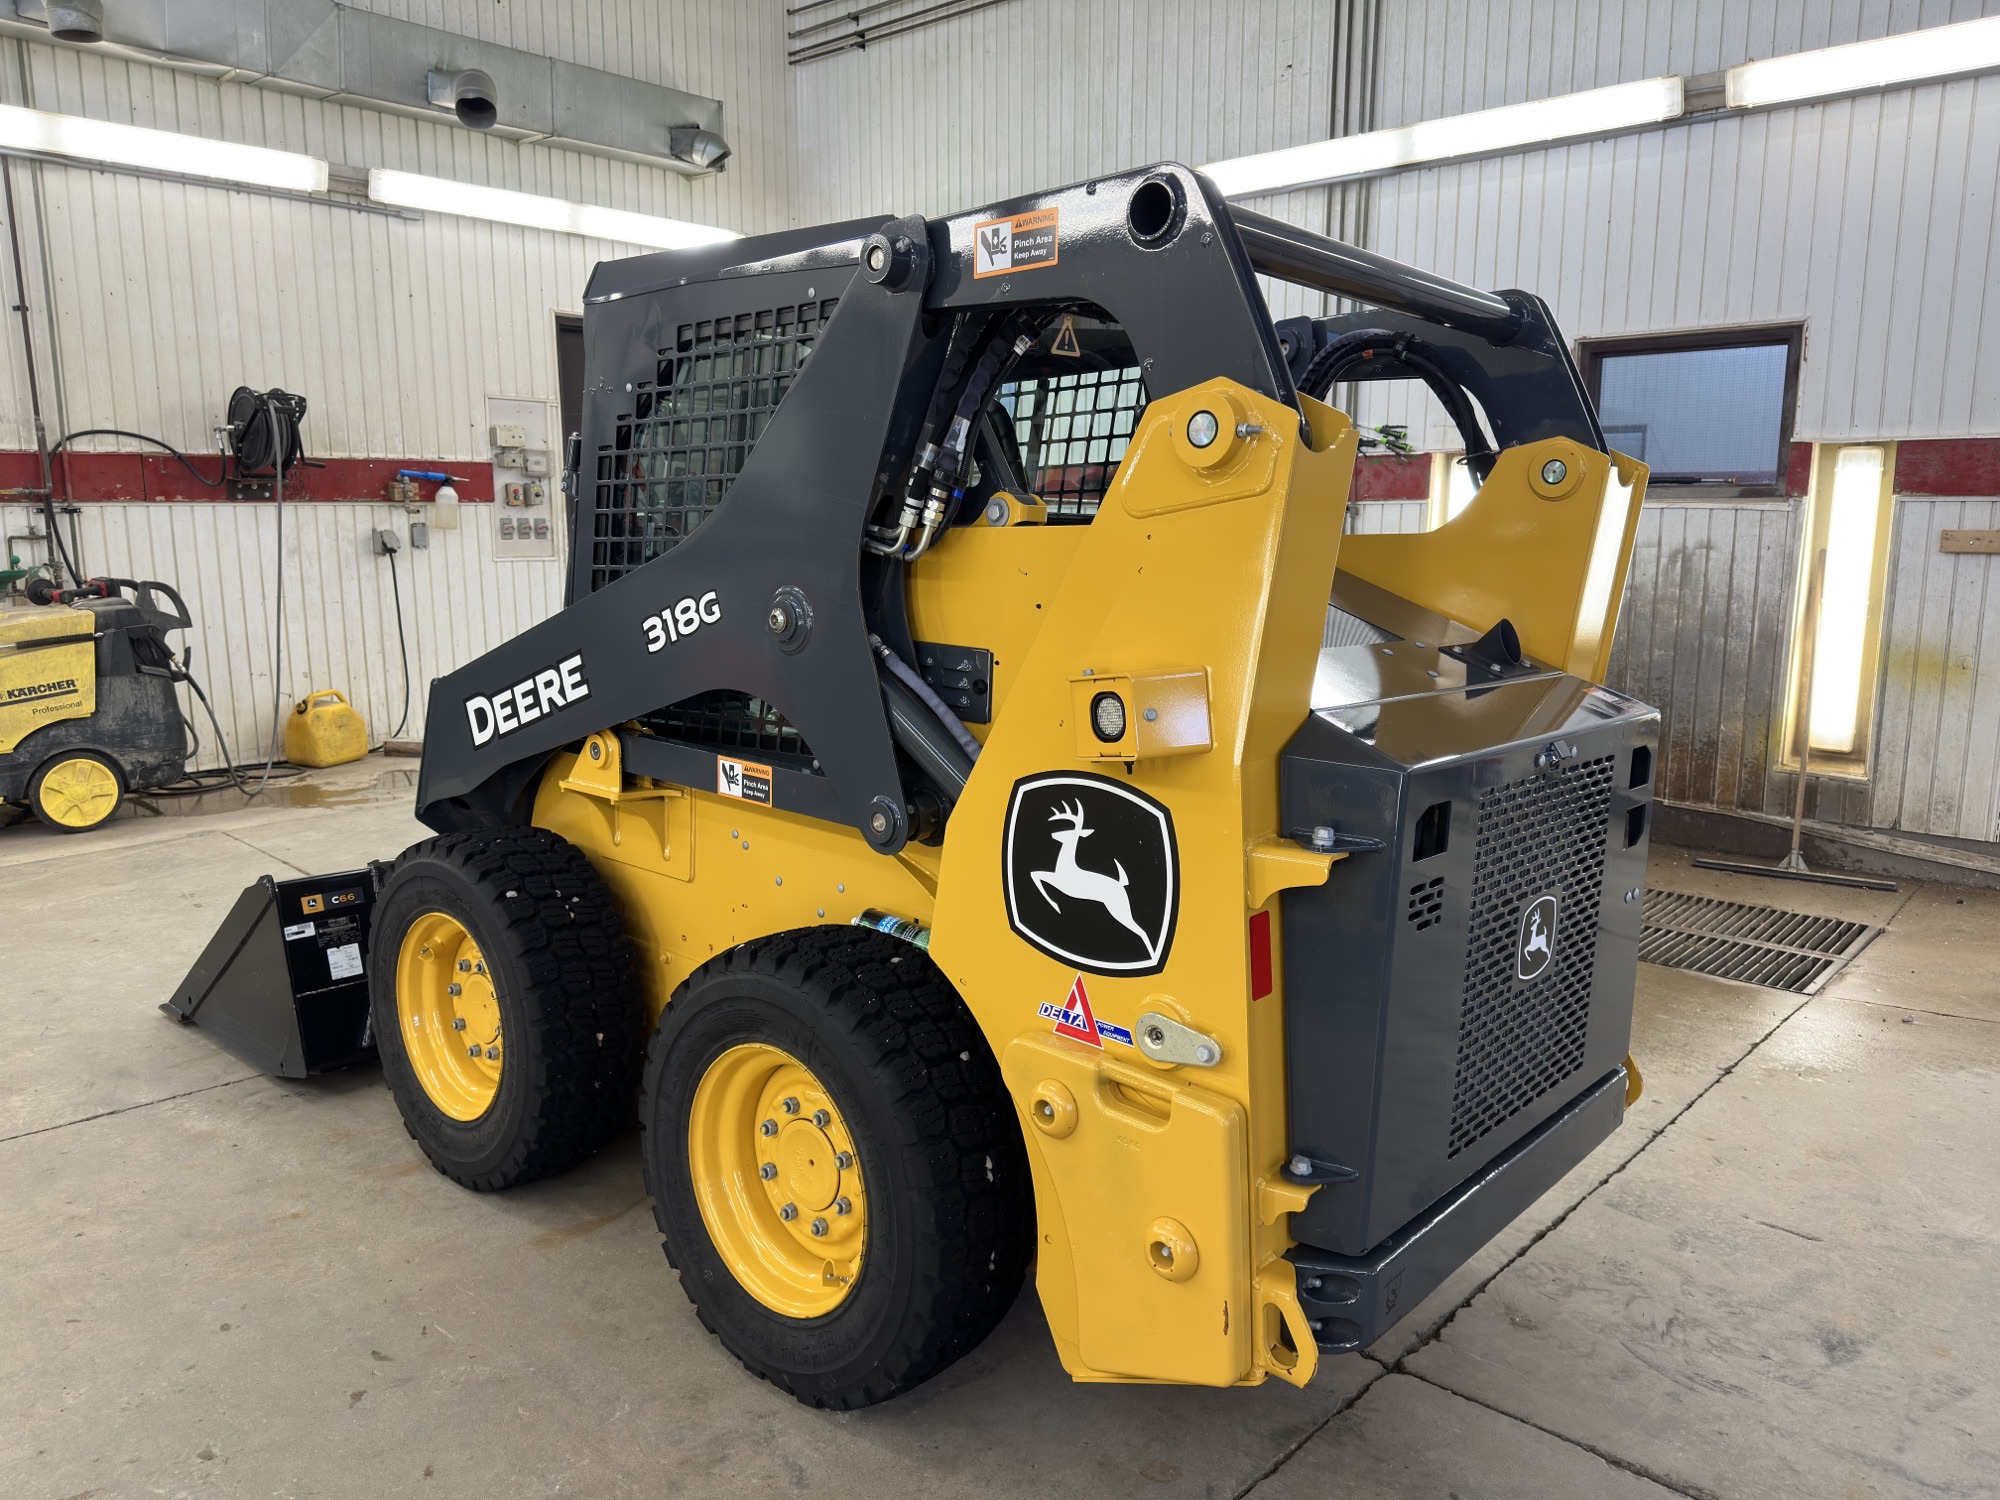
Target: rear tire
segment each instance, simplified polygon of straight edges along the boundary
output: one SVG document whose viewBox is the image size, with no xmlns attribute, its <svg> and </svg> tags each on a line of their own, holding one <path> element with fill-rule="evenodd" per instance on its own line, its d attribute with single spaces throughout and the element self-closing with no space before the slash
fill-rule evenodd
<svg viewBox="0 0 2000 1500">
<path fill-rule="evenodd" d="M 1033 1200 L 1025 1149 L 998 1066 L 969 1010 L 924 952 L 896 938 L 852 927 L 808 928 L 743 945 L 697 969 L 668 1005 L 650 1051 L 640 1109 L 646 1178 L 666 1251 L 703 1323 L 749 1370 L 813 1407 L 852 1409 L 885 1401 L 933 1376 L 981 1343 L 1012 1304 L 1024 1279 L 1033 1243 Z M 831 1209 L 807 1201 L 798 1218 L 778 1227 L 773 1203 L 793 1195 L 791 1161 L 774 1182 L 759 1181 L 758 1152 L 766 1159 L 808 1120 L 856 1158 L 841 1177 Z M 808 1295 L 772 1297 L 769 1267 L 815 1245 L 799 1229 L 839 1242 L 848 1211 L 866 1211 L 865 1236 L 851 1284 L 822 1312 Z M 831 1119 L 821 1121 L 809 1096 L 777 1132 L 760 1131 L 757 1115 L 785 1119 L 789 1097 L 772 1107 L 748 1084 L 751 1111 L 717 1119 L 708 1100 L 745 1055 L 776 1059 L 768 1096 L 823 1090 Z M 745 1134 L 730 1181 L 695 1183 L 692 1158 L 717 1159 L 703 1141 L 732 1120 Z M 746 1241 L 766 1232 L 762 1262 L 732 1266 Z M 733 1203 L 747 1219 L 712 1225 L 703 1214 L 717 1213 Z M 798 1181 L 813 1176 L 801 1152 Z"/>
<path fill-rule="evenodd" d="M 498 1190 L 562 1172 L 597 1152 L 630 1118 L 643 1048 L 644 1017 L 614 896 L 577 848 L 541 828 L 448 834 L 413 846 L 395 861 L 376 904 L 370 962 L 373 1025 L 386 1079 L 409 1132 L 439 1172 L 476 1191 Z M 458 1056 L 474 1044 L 493 1055 L 468 1064 Z"/>
</svg>

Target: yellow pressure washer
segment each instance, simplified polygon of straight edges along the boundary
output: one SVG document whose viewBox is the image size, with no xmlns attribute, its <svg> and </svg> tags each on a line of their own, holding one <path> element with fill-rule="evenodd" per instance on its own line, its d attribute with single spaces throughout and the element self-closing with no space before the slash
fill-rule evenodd
<svg viewBox="0 0 2000 1500">
<path fill-rule="evenodd" d="M 192 625 L 186 605 L 174 588 L 162 582 L 99 578 L 67 590 L 39 577 L 29 581 L 27 593 L 35 609 L 0 611 L 0 801 L 24 802 L 40 821 L 59 832 L 76 833 L 98 827 L 114 815 L 130 792 L 175 783 L 184 777 L 187 752 L 184 721 L 173 690 L 181 675 L 165 636 Z"/>
</svg>

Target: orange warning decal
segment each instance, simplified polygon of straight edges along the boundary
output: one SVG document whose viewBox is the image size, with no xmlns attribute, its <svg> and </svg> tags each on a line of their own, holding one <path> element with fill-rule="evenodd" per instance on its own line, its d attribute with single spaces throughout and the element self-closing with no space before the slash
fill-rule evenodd
<svg viewBox="0 0 2000 1500">
<path fill-rule="evenodd" d="M 974 276 L 978 278 L 1052 266 L 1058 263 L 1059 210 L 1053 207 L 974 224 Z"/>
</svg>

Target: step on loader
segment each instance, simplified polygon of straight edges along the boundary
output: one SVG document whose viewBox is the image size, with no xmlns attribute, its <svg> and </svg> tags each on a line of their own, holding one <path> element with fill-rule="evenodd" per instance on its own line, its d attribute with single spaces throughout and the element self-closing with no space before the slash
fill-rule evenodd
<svg viewBox="0 0 2000 1500">
<path fill-rule="evenodd" d="M 752 1371 L 815 1406 L 860 1407 L 911 1389 L 980 1343 L 1032 1273 L 1062 1364 L 1077 1381 L 1306 1384 L 1324 1353 L 1362 1348 L 1413 1307 L 1615 1129 L 1639 1085 L 1628 1051 L 1658 716 L 1602 685 L 1645 481 L 1644 465 L 1610 451 L 1549 308 L 1529 292 L 1481 292 L 1227 204 L 1199 173 L 1171 163 L 940 219 L 872 219 L 600 264 L 586 294 L 585 413 L 567 463 L 574 532 L 567 608 L 432 686 L 417 811 L 438 834 L 382 869 L 369 954 L 375 1039 L 408 1129 L 443 1174 L 496 1190 L 576 1164 L 638 1113 L 659 1231 L 704 1324 Z M 1478 494 L 1455 519 L 1416 535 L 1346 534 L 1359 435 L 1330 393 L 1378 379 L 1422 381 L 1458 428 Z M 1364 310 L 1273 321 L 1259 278 Z"/>
</svg>

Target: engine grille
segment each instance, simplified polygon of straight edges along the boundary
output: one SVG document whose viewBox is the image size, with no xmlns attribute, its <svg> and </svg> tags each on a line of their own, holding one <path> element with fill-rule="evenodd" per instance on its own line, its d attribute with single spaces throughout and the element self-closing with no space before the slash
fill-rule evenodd
<svg viewBox="0 0 2000 1500">
<path fill-rule="evenodd" d="M 1448 1152 L 1453 1158 L 1576 1072 L 1585 1056 L 1608 813 L 1615 757 L 1606 755 L 1482 792 Z M 1529 983 L 1515 978 L 1516 950 L 1523 907 L 1549 892 L 1559 896 L 1555 951 L 1548 970 Z"/>
</svg>

